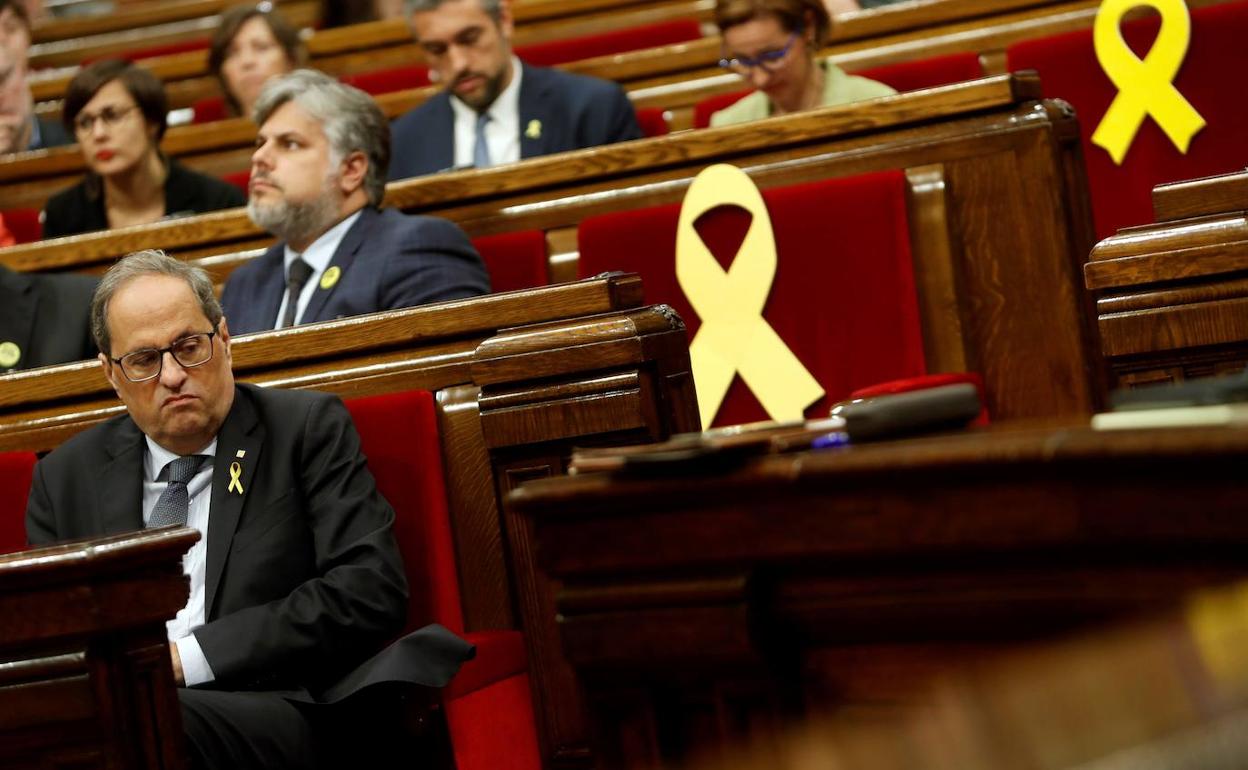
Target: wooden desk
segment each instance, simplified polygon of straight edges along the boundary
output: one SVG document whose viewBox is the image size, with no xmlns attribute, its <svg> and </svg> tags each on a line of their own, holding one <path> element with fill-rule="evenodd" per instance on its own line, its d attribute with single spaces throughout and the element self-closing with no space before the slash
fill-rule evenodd
<svg viewBox="0 0 1248 770">
<path fill-rule="evenodd" d="M 196 530 L 180 527 L 74 542 L 0 556 L 0 735 L 0 764 L 7 768 L 95 767 L 172 770 L 183 767 L 185 758 L 180 708 L 176 696 L 165 625 L 186 603 L 190 590 L 182 566 L 183 553 L 200 538 Z"/>
<path fill-rule="evenodd" d="M 1086 286 L 1094 295 L 1103 351 L 1117 385 L 1130 386 L 1238 371 L 1248 364 L 1248 188 L 1248 171 L 1156 187 L 1153 195 L 1156 224 L 1123 229 L 1095 246 L 1084 269 Z"/>
<path fill-rule="evenodd" d="M 1115 618 L 1170 608 L 1191 589 L 1245 576 L 1248 488 L 1243 482 L 1248 429 L 1206 429 L 1099 434 L 1080 428 L 1005 430 L 756 459 L 727 472 L 626 478 L 600 474 L 531 482 L 511 495 L 508 508 L 532 520 L 542 572 L 560 583 L 556 605 L 565 658 L 575 669 L 588 701 L 601 767 L 657 767 L 775 726 L 808 710 L 835 709 L 868 720 L 917 707 L 915 683 L 957 661 Z"/>
</svg>

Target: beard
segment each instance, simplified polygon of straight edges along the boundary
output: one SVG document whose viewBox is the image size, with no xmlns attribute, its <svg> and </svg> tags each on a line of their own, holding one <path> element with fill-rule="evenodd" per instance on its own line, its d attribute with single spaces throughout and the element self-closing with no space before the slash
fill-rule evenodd
<svg viewBox="0 0 1248 770">
<path fill-rule="evenodd" d="M 271 203 L 261 203 L 253 196 L 248 199 L 247 212 L 251 222 L 287 243 L 309 241 L 330 227 L 338 217 L 339 202 L 331 185 L 332 179 L 327 179 L 326 188 L 313 201 L 291 202 L 284 197 Z M 276 184 L 271 180 L 265 179 L 269 184 Z"/>
<path fill-rule="evenodd" d="M 454 83 L 452 83 L 451 91 L 455 96 L 474 110 L 480 112 L 488 109 L 495 101 L 503 89 L 503 81 L 506 74 L 506 68 L 492 76 L 484 76 L 483 86 L 478 94 L 469 96 L 456 93 L 453 88 Z M 471 74 L 461 75 L 457 80 L 472 76 Z"/>
</svg>

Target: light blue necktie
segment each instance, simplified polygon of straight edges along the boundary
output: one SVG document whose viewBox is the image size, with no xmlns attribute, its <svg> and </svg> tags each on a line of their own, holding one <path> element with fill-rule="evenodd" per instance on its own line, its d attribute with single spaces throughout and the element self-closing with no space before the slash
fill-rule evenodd
<svg viewBox="0 0 1248 770">
<path fill-rule="evenodd" d="M 489 113 L 480 113 L 476 121 L 474 155 L 474 167 L 479 168 L 486 168 L 492 165 L 487 140 L 485 134 L 485 128 L 490 119 Z"/>
</svg>

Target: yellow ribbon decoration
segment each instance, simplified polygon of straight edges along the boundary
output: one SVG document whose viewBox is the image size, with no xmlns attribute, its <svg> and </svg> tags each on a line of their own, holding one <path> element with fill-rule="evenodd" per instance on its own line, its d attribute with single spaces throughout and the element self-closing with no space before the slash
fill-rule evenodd
<svg viewBox="0 0 1248 770">
<path fill-rule="evenodd" d="M 739 373 L 773 420 L 801 420 L 804 409 L 823 395 L 824 390 L 762 316 L 777 268 L 777 256 L 771 222 L 761 195 L 749 176 L 734 166 L 719 163 L 702 171 L 693 181 L 684 200 L 679 219 L 676 246 L 676 274 L 681 287 L 702 322 L 689 348 L 703 428 L 710 426 L 735 375 Z M 752 215 L 750 227 L 729 269 L 724 272 L 693 226 L 704 212 L 724 204 L 739 205 Z"/>
<path fill-rule="evenodd" d="M 1099 9 L 1094 23 L 1094 44 L 1099 63 L 1119 91 L 1092 136 L 1092 142 L 1108 151 L 1115 164 L 1121 164 L 1146 115 L 1151 115 L 1181 153 L 1186 153 L 1192 139 L 1206 124 L 1204 119 L 1173 85 L 1190 43 L 1191 27 L 1190 15 L 1183 0 L 1105 0 Z M 1123 39 L 1120 28 L 1122 17 L 1135 6 L 1152 7 L 1161 14 L 1161 26 L 1157 37 L 1144 59 L 1140 60 Z"/>
<path fill-rule="evenodd" d="M 241 482 L 241 477 L 242 471 L 240 463 L 234 461 L 230 466 L 229 470 L 231 478 L 230 482 L 227 488 L 227 492 L 236 492 L 241 495 L 244 491 Z"/>
</svg>

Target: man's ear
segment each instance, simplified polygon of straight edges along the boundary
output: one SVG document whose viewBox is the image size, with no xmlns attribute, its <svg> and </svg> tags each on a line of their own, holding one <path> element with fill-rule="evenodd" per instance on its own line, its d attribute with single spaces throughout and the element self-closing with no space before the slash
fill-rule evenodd
<svg viewBox="0 0 1248 770">
<path fill-rule="evenodd" d="M 349 196 L 363 186 L 369 167 L 369 160 L 363 152 L 356 151 L 349 154 L 342 162 L 342 171 L 340 181 L 340 188 L 345 196 Z"/>
<path fill-rule="evenodd" d="M 116 394 L 120 397 L 120 391 L 118 387 L 117 377 L 119 376 L 111 360 L 103 353 L 99 353 L 97 357 L 100 361 L 102 365 L 105 377 L 113 388 Z"/>
<path fill-rule="evenodd" d="M 224 354 L 227 362 L 231 362 L 231 339 L 225 317 L 223 316 L 218 325 L 219 334 L 218 335 L 224 347 Z"/>
</svg>

